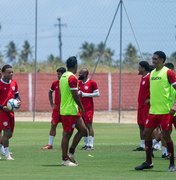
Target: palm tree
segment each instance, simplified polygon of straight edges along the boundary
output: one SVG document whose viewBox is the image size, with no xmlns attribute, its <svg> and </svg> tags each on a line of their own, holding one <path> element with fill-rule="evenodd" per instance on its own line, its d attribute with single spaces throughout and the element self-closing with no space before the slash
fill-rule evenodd
<svg viewBox="0 0 176 180">
<path fill-rule="evenodd" d="M 9 60 L 9 62 L 14 62 L 14 60 L 15 60 L 18 53 L 17 54 L 17 49 L 15 43 L 12 41 L 11 40 L 7 46 L 6 45 L 7 50 L 5 51 L 5 55 Z"/>
<path fill-rule="evenodd" d="M 91 63 L 95 61 L 95 51 L 96 53 L 95 45 L 92 43 L 89 44 L 88 42 L 84 42 L 81 47 L 80 49 L 81 49 L 80 57 L 83 61 L 85 63 Z"/>
<path fill-rule="evenodd" d="M 20 60 L 21 64 L 23 62 L 26 64 L 28 62 L 29 58 L 30 55 L 32 58 L 32 47 L 31 47 L 29 42 L 27 40 L 25 41 L 24 42 L 24 43 L 22 47 L 23 49 L 21 51 L 20 56 Z"/>
<path fill-rule="evenodd" d="M 138 60 L 137 49 L 136 50 L 135 46 L 133 46 L 130 42 L 126 49 L 126 51 L 124 57 L 124 64 L 132 66 L 136 66 L 134 65 L 138 64 Z"/>
<path fill-rule="evenodd" d="M 173 52 L 170 57 L 170 59 L 169 57 L 170 61 L 174 63 L 175 65 L 176 63 L 176 52 Z"/>
<path fill-rule="evenodd" d="M 112 63 L 112 57 L 114 54 L 114 50 L 113 52 L 110 48 L 106 48 L 105 44 L 102 42 L 100 42 L 97 46 L 96 52 L 99 57 L 100 55 L 100 61 L 102 64 L 111 65 Z"/>
</svg>

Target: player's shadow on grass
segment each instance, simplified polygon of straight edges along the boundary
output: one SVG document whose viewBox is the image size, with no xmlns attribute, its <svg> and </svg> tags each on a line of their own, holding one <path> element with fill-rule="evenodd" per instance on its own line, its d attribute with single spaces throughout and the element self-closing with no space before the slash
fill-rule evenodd
<svg viewBox="0 0 176 180">
<path fill-rule="evenodd" d="M 42 165 L 40 166 L 47 167 L 59 167 L 64 165 L 58 164 L 51 164 L 49 165 Z"/>
<path fill-rule="evenodd" d="M 134 169 L 128 171 L 140 172 L 139 173 L 145 172 L 146 173 L 150 172 L 150 173 L 163 172 L 168 172 L 165 170 L 153 170 L 155 169 L 151 170 L 138 170 L 138 171 Z"/>
</svg>

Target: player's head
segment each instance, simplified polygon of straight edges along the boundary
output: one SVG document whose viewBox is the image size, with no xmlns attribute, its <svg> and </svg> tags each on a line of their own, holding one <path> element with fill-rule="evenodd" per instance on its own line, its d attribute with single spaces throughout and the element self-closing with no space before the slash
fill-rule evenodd
<svg viewBox="0 0 176 180">
<path fill-rule="evenodd" d="M 66 72 L 66 68 L 65 67 L 61 67 L 56 70 L 58 78 L 59 80 L 61 78 L 62 74 Z"/>
<path fill-rule="evenodd" d="M 149 63 L 146 61 L 141 61 L 139 62 L 138 73 L 139 75 L 143 75 L 144 73 L 149 72 Z"/>
<path fill-rule="evenodd" d="M 87 80 L 89 73 L 88 69 L 86 68 L 82 68 L 79 72 L 79 73 L 78 77 L 79 75 L 78 79 L 81 80 Z"/>
<path fill-rule="evenodd" d="M 6 66 L 5 64 L 2 68 L 2 77 L 5 79 L 10 79 L 8 80 L 12 79 L 13 75 L 13 69 L 11 65 L 6 64 Z"/>
<path fill-rule="evenodd" d="M 166 56 L 164 52 L 162 51 L 156 51 L 155 53 L 154 51 L 152 58 L 152 62 L 154 67 L 161 66 L 165 63 L 166 59 Z"/>
<path fill-rule="evenodd" d="M 77 70 L 77 58 L 74 56 L 72 56 L 68 58 L 66 62 L 67 71 L 68 70 L 72 72 L 72 73 L 76 74 Z"/>
<path fill-rule="evenodd" d="M 170 62 L 166 63 L 163 65 L 170 69 L 174 71 L 174 64 Z"/>
</svg>

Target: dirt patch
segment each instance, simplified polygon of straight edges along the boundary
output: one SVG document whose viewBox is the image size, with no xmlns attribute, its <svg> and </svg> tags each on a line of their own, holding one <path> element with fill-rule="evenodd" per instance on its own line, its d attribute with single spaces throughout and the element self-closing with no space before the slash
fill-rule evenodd
<svg viewBox="0 0 176 180">
<path fill-rule="evenodd" d="M 121 111 L 120 116 L 118 111 L 110 111 L 112 112 L 106 111 L 95 111 L 94 118 L 94 122 L 101 123 L 136 123 L 136 111 Z M 19 111 L 15 112 L 15 117 L 16 121 L 34 121 L 38 122 L 41 121 L 46 122 L 50 122 L 51 120 L 51 112 L 36 112 L 35 114 L 32 112 L 17 112 Z"/>
</svg>

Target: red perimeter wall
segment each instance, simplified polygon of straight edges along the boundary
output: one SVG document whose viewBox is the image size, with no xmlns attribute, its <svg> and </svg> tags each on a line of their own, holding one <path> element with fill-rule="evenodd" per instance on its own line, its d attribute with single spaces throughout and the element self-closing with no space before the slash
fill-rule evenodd
<svg viewBox="0 0 176 180">
<path fill-rule="evenodd" d="M 121 93 L 121 109 L 124 110 L 136 110 L 137 108 L 137 97 L 139 88 L 140 76 L 137 75 L 137 73 L 123 73 L 121 82 L 122 86 Z M 40 73 L 37 74 L 36 93 L 36 111 L 51 111 L 48 98 L 48 91 L 50 87 L 52 82 L 56 79 L 56 75 L 54 74 Z M 109 98 L 108 89 L 108 74 L 106 73 L 98 73 L 93 76 L 93 79 L 97 82 L 100 92 L 100 97 L 96 98 L 94 98 L 95 110 L 108 110 L 109 105 L 108 104 L 108 96 Z M 22 101 L 22 105 L 20 109 L 20 111 L 29 111 L 29 97 L 28 78 L 28 74 L 15 74 L 13 79 L 14 79 L 18 82 L 19 90 Z M 119 107 L 119 74 L 115 73 L 111 73 L 112 89 L 112 110 L 117 110 Z M 34 101 L 34 78 L 34 74 L 32 74 L 32 100 Z M 35 103 L 33 102 L 32 101 L 32 105 Z"/>
</svg>

